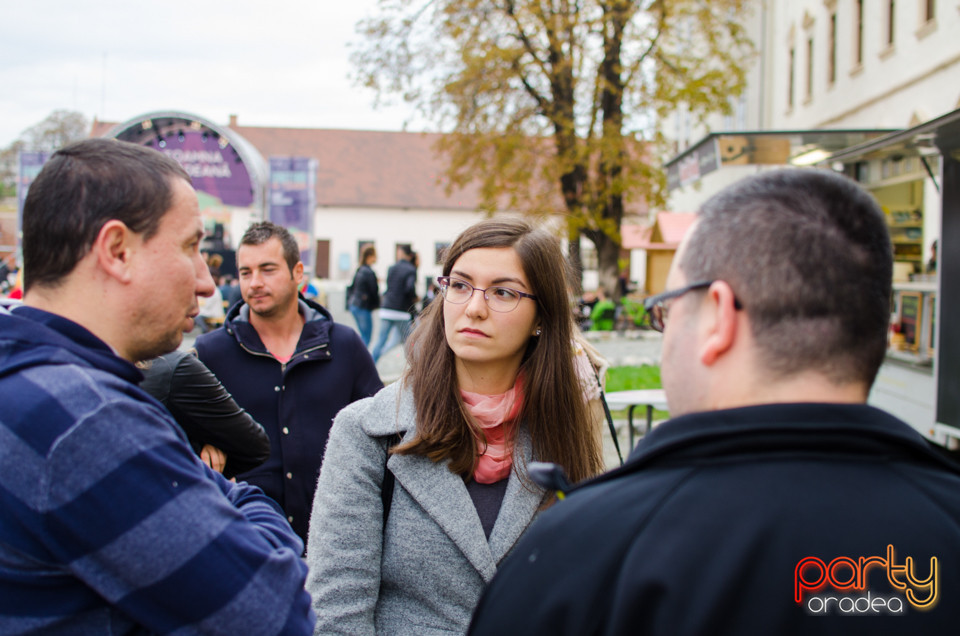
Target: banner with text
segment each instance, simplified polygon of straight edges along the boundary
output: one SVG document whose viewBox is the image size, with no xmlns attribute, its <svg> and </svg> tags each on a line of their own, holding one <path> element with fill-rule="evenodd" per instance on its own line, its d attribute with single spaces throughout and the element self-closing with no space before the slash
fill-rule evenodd
<svg viewBox="0 0 960 636">
<path fill-rule="evenodd" d="M 314 253 L 313 218 L 316 198 L 315 194 L 317 163 L 315 159 L 300 157 L 271 157 L 269 161 L 270 165 L 270 187 L 269 218 L 274 223 L 286 227 L 294 236 L 298 243 L 307 278 L 312 278 L 314 270 Z"/>
</svg>

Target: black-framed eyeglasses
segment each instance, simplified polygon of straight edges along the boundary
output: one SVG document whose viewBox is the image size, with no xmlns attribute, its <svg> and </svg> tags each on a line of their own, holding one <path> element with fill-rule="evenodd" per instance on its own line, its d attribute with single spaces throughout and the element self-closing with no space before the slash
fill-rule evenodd
<svg viewBox="0 0 960 636">
<path fill-rule="evenodd" d="M 680 288 L 663 292 L 645 299 L 643 305 L 649 320 L 650 327 L 657 332 L 663 332 L 667 321 L 669 308 L 666 302 L 677 298 L 691 291 L 707 288 L 717 280 L 708 280 L 690 284 Z M 742 305 L 738 299 L 734 298 L 734 305 L 737 310 L 742 309 Z"/>
<path fill-rule="evenodd" d="M 436 279 L 441 293 L 446 301 L 456 304 L 464 304 L 471 299 L 475 291 L 481 291 L 488 307 L 493 311 L 501 313 L 509 312 L 515 309 L 523 298 L 537 300 L 535 295 L 506 287 L 492 286 L 485 289 L 478 288 L 466 281 L 455 277 L 443 276 Z"/>
</svg>

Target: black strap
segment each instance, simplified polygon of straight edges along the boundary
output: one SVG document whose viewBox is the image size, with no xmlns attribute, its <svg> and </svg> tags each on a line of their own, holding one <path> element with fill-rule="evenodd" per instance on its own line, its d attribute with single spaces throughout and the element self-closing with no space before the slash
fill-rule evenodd
<svg viewBox="0 0 960 636">
<path fill-rule="evenodd" d="M 624 462 L 620 448 L 617 433 L 609 407 L 606 400 L 604 391 L 601 388 L 600 398 L 615 447 L 617 452 L 620 465 L 622 466 Z"/>
<path fill-rule="evenodd" d="M 384 472 L 381 487 L 381 496 L 383 512 L 383 526 L 385 529 L 391 507 L 395 486 L 395 477 L 386 465 L 390 455 L 388 450 L 402 441 L 402 434 L 397 433 L 390 436 L 386 436 L 387 440 L 386 451 L 387 449 L 386 457 L 384 463 Z"/>
<path fill-rule="evenodd" d="M 622 466 L 624 462 L 619 443 L 617 432 L 613 420 L 612 415 L 606 400 L 603 388 L 603 383 L 596 368 L 591 363 L 591 367 L 594 371 L 595 376 L 597 380 L 600 391 L 600 398 L 608 425 L 610 430 L 613 442 L 618 455 L 619 463 Z"/>
</svg>

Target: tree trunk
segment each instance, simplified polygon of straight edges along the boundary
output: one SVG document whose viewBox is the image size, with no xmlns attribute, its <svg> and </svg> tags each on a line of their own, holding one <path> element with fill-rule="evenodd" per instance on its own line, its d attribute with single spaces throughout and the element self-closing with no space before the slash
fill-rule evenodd
<svg viewBox="0 0 960 636">
<path fill-rule="evenodd" d="M 599 280 L 603 286 L 607 293 L 608 297 L 616 303 L 619 303 L 621 295 L 618 283 L 619 271 L 619 258 L 621 249 L 619 244 L 605 235 L 598 247 L 598 258 Z"/>
<path fill-rule="evenodd" d="M 572 293 L 577 299 L 582 295 L 583 291 L 582 284 L 582 277 L 583 271 L 582 256 L 580 246 L 580 240 L 581 234 L 578 229 L 570 229 L 568 232 L 568 258 L 571 269 L 571 281 L 573 286 Z"/>
<path fill-rule="evenodd" d="M 594 245 L 597 250 L 599 283 L 604 289 L 608 297 L 616 302 L 621 298 L 617 281 L 619 274 L 619 258 L 621 249 L 619 244 L 603 232 L 594 230 L 585 233 Z"/>
</svg>

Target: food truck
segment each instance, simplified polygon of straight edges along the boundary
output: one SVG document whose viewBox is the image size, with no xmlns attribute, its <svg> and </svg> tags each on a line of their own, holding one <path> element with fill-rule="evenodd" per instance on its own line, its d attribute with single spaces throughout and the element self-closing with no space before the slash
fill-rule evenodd
<svg viewBox="0 0 960 636">
<path fill-rule="evenodd" d="M 868 401 L 902 418 L 927 437 L 950 448 L 960 449 L 960 270 L 960 109 L 937 119 L 838 151 L 824 160 L 820 167 L 838 168 L 872 192 L 884 210 L 890 230 L 894 259 L 894 279 L 891 307 L 890 335 L 887 355 Z"/>
</svg>

